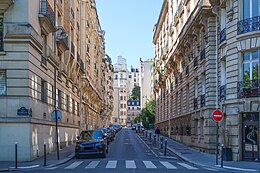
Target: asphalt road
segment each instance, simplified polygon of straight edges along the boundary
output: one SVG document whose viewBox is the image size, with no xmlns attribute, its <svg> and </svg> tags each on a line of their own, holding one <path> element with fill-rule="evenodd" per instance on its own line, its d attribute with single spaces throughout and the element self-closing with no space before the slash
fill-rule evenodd
<svg viewBox="0 0 260 173">
<path fill-rule="evenodd" d="M 106 158 L 94 158 L 78 159 L 74 159 L 65 164 L 55 167 L 50 167 L 38 169 L 30 170 L 18 171 L 21 172 L 35 172 L 40 173 L 44 172 L 67 173 L 73 172 L 78 173 L 84 172 L 99 173 L 114 173 L 121 172 L 126 173 L 130 172 L 145 173 L 157 172 L 164 173 L 164 172 L 195 173 L 224 172 L 224 170 L 220 170 L 192 165 L 182 160 L 172 153 L 167 152 L 167 157 L 163 157 L 164 153 L 164 149 L 162 151 L 158 145 L 154 145 L 149 139 L 140 136 L 130 129 L 123 129 L 116 135 L 116 139 L 109 145 L 109 151 Z"/>
</svg>

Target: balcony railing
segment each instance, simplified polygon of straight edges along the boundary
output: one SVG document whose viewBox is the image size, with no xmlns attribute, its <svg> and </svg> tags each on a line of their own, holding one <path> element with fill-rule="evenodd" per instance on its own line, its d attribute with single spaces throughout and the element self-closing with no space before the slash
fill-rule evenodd
<svg viewBox="0 0 260 173">
<path fill-rule="evenodd" d="M 220 33 L 220 43 L 221 43 L 226 40 L 226 28 L 224 28 Z"/>
<path fill-rule="evenodd" d="M 194 66 L 195 68 L 198 64 L 198 59 L 197 55 L 194 59 Z"/>
<path fill-rule="evenodd" d="M 201 52 L 200 57 L 200 61 L 204 60 L 205 58 L 205 47 Z"/>
<path fill-rule="evenodd" d="M 3 39 L 3 33 L 1 29 L 0 30 L 0 51 L 3 51 L 4 50 Z"/>
<path fill-rule="evenodd" d="M 198 109 L 198 98 L 194 98 L 194 110 Z"/>
<path fill-rule="evenodd" d="M 48 1 L 49 0 L 40 0 L 40 12 L 38 12 L 42 15 L 47 17 L 50 22 L 51 22 L 53 26 L 55 26 L 54 23 L 55 23 L 54 20 L 54 12 L 51 7 Z"/>
<path fill-rule="evenodd" d="M 237 23 L 237 33 L 238 35 L 246 33 L 255 31 L 259 31 L 260 29 L 260 16 L 256 16 L 254 17 L 242 20 Z"/>
<path fill-rule="evenodd" d="M 238 91 L 238 98 L 243 98 L 256 97 L 260 97 L 260 79 L 257 80 L 245 81 L 238 82 L 238 87 L 237 85 Z"/>
<path fill-rule="evenodd" d="M 226 100 L 226 85 L 224 85 L 220 87 L 220 102 L 222 102 Z"/>
<path fill-rule="evenodd" d="M 201 108 L 204 107 L 205 107 L 205 94 L 201 95 Z"/>
<path fill-rule="evenodd" d="M 73 42 L 71 40 L 71 52 L 75 57 L 75 47 Z"/>
</svg>

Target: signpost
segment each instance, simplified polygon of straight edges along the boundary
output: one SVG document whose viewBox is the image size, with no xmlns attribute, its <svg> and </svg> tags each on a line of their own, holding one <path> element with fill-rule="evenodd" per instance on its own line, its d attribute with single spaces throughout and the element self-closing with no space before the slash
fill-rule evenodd
<svg viewBox="0 0 260 173">
<path fill-rule="evenodd" d="M 222 121 L 222 120 L 224 116 L 221 110 L 215 110 L 212 115 L 213 120 L 217 123 L 216 128 L 216 165 L 218 165 L 218 148 L 219 138 L 218 140 L 219 136 L 218 132 L 219 126 L 219 122 Z"/>
</svg>

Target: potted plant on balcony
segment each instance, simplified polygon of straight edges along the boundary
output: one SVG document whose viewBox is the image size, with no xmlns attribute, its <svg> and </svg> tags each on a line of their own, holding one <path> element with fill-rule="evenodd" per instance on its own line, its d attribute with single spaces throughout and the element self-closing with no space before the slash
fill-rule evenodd
<svg viewBox="0 0 260 173">
<path fill-rule="evenodd" d="M 232 161 L 232 153 L 231 142 L 231 138 L 229 129 L 224 129 L 224 127 L 221 131 L 221 134 L 223 138 L 224 147 L 222 153 L 223 151 L 223 160 L 226 161 Z"/>
</svg>

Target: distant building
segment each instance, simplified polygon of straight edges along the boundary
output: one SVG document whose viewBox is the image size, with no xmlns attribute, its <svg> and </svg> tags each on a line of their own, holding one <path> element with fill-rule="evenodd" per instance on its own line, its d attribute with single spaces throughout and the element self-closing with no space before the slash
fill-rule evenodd
<svg viewBox="0 0 260 173">
<path fill-rule="evenodd" d="M 132 93 L 132 91 L 135 86 L 140 86 L 139 81 L 139 69 L 137 68 L 132 68 L 132 66 L 129 72 L 128 79 L 128 97 L 130 100 Z"/>
<path fill-rule="evenodd" d="M 134 119 L 140 115 L 141 113 L 140 100 L 128 100 L 127 104 L 128 108 L 127 119 L 127 123 L 131 123 L 132 124 L 134 123 Z"/>
<path fill-rule="evenodd" d="M 148 100 L 152 99 L 154 94 L 153 93 L 153 66 L 152 68 L 153 61 L 151 60 L 146 60 L 144 61 L 140 59 L 139 74 L 139 83 L 141 88 L 140 92 L 141 106 L 142 109 L 144 107 L 146 102 L 148 102 Z"/>
<path fill-rule="evenodd" d="M 122 125 L 126 125 L 127 120 L 127 104 L 128 90 L 127 86 L 128 82 L 128 73 L 126 59 L 121 56 L 118 56 L 117 62 L 114 66 L 114 85 L 113 83 L 114 89 L 113 95 L 114 99 L 114 107 L 112 115 L 111 123 L 118 123 Z"/>
</svg>

